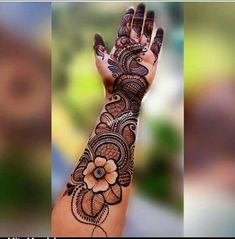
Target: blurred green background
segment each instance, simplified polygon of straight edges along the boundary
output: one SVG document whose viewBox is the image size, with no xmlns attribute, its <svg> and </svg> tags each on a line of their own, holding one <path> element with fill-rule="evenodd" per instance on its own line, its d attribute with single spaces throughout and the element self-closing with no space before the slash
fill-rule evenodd
<svg viewBox="0 0 235 239">
<path fill-rule="evenodd" d="M 95 124 L 103 102 L 103 90 L 102 81 L 96 69 L 92 48 L 94 33 L 98 32 L 102 34 L 109 48 L 111 48 L 116 37 L 118 26 L 122 15 L 128 7 L 137 5 L 137 3 L 120 2 L 112 3 L 52 3 L 52 10 L 52 84 L 53 88 L 52 103 L 53 178 L 52 187 L 54 200 L 63 187 L 71 168 L 82 153 L 90 133 Z M 136 146 L 134 184 L 135 194 L 153 202 L 155 206 L 163 205 L 170 210 L 170 214 L 177 215 L 177 233 L 180 234 L 182 228 L 181 219 L 183 207 L 183 172 L 182 151 L 183 129 L 183 11 L 181 3 L 146 3 L 146 7 L 155 11 L 157 26 L 162 26 L 165 30 L 164 44 L 159 63 L 159 67 L 155 82 L 143 103 Z M 153 231 L 148 235 L 156 235 Z M 170 231 L 170 222 L 168 226 Z"/>
<path fill-rule="evenodd" d="M 234 65 L 235 55 L 233 53 L 235 49 L 234 41 L 235 37 L 235 32 L 233 29 L 233 25 L 235 18 L 234 10 L 235 6 L 234 3 L 184 3 L 184 25 L 185 33 L 184 37 L 185 41 L 184 46 L 185 51 L 184 53 L 185 93 L 188 94 L 198 85 L 206 81 L 215 80 L 219 80 L 224 81 L 225 76 L 234 76 Z"/>
<path fill-rule="evenodd" d="M 235 118 L 235 70 L 234 66 L 235 58 L 235 47 L 234 43 L 235 35 L 234 27 L 235 17 L 235 3 L 185 3 L 184 6 L 184 68 L 185 96 L 184 101 L 185 117 L 184 138 L 185 136 L 184 153 L 185 157 L 184 164 L 185 173 L 184 180 L 184 232 L 185 236 L 189 236 L 226 237 L 235 235 L 234 218 L 235 220 L 235 180 L 235 130 L 234 126 Z"/>
</svg>

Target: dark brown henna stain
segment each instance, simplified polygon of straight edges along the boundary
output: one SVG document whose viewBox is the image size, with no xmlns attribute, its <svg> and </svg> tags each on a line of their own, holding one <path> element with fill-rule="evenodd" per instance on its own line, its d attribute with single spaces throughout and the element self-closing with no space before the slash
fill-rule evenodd
<svg viewBox="0 0 235 239">
<path fill-rule="evenodd" d="M 105 52 L 105 44 L 102 38 L 99 34 L 95 34 L 95 36 L 94 40 L 95 40 L 94 44 L 94 48 L 96 55 L 102 58 L 102 60 L 104 60 Z"/>
<path fill-rule="evenodd" d="M 145 23 L 144 27 L 143 34 L 147 39 L 147 42 L 150 43 L 153 29 L 154 21 L 154 12 L 152 11 L 148 11 L 146 16 Z"/>
<path fill-rule="evenodd" d="M 132 19 L 134 14 L 134 10 L 135 9 L 131 8 L 123 15 L 121 22 L 118 32 L 118 37 L 125 36 L 129 36 L 131 28 Z"/>
<path fill-rule="evenodd" d="M 141 3 L 141 4 L 138 5 L 136 11 L 133 21 L 133 26 L 132 26 L 134 31 L 136 32 L 138 39 L 141 35 L 142 29 L 144 19 L 145 5 Z"/>
<path fill-rule="evenodd" d="M 156 63 L 162 44 L 164 32 L 162 28 L 158 28 L 154 39 L 153 43 L 151 47 L 151 51 L 154 53 L 155 59 L 154 63 Z"/>
</svg>

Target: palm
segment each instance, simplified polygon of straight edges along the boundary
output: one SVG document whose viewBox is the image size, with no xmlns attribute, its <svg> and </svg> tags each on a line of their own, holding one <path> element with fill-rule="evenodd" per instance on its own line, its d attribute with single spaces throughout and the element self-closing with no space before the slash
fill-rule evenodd
<svg viewBox="0 0 235 239">
<path fill-rule="evenodd" d="M 122 75 L 137 75 L 143 77 L 145 77 L 149 84 L 151 84 L 154 78 L 156 71 L 156 63 L 162 42 L 163 36 L 163 29 L 158 29 L 155 37 L 151 46 L 150 44 L 154 22 L 154 13 L 151 11 L 148 12 L 144 21 L 145 6 L 141 3 L 137 8 L 136 12 L 134 17 L 134 10 L 131 8 L 125 13 L 122 19 L 118 33 L 118 37 L 114 46 L 110 53 L 108 54 L 105 48 L 104 42 L 101 36 L 97 34 L 95 36 L 95 42 L 96 62 L 98 70 L 104 80 L 105 87 L 108 92 L 112 91 L 114 80 Z"/>
</svg>

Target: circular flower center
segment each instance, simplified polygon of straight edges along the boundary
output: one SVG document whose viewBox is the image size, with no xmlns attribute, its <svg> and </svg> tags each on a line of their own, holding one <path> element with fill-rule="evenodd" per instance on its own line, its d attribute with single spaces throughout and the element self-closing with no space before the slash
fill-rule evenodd
<svg viewBox="0 0 235 239">
<path fill-rule="evenodd" d="M 96 179 L 100 179 L 100 178 L 104 177 L 104 176 L 106 172 L 104 168 L 102 167 L 98 167 L 94 170 L 93 174 Z"/>
</svg>

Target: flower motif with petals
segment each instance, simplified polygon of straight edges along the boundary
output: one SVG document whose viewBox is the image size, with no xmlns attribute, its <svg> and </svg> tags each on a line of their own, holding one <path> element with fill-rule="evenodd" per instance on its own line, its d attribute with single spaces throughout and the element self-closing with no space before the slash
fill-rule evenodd
<svg viewBox="0 0 235 239">
<path fill-rule="evenodd" d="M 117 167 L 115 163 L 114 160 L 107 160 L 104 158 L 100 157 L 96 157 L 94 161 L 90 162 L 89 162 L 87 166 L 83 172 L 84 178 L 84 180 L 87 185 L 88 189 L 91 189 L 94 193 L 107 191 L 108 190 L 110 186 L 115 184 L 118 176 L 118 175 L 117 171 L 116 173 Z"/>
</svg>

